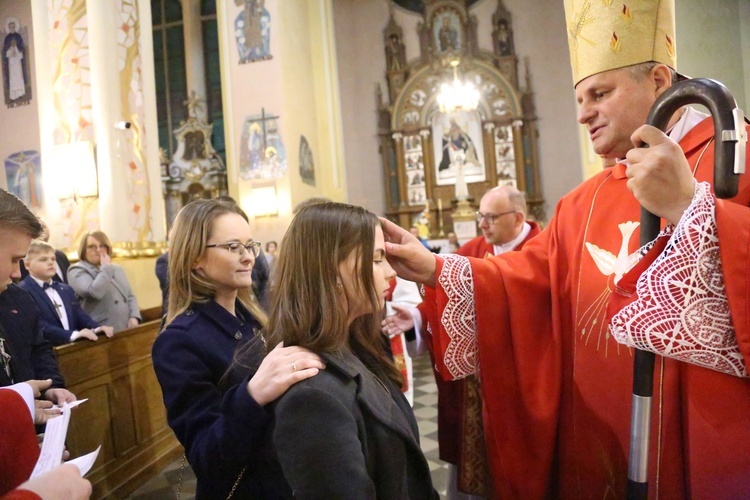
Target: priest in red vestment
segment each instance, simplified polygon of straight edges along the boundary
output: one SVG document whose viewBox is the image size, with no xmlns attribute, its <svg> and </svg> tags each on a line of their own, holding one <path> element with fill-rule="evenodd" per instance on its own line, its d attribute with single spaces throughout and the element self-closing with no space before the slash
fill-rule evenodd
<svg viewBox="0 0 750 500">
<path fill-rule="evenodd" d="M 608 328 L 607 303 L 618 285 L 646 251 L 638 249 L 640 204 L 677 226 L 674 230 L 713 248 L 715 258 L 702 260 L 711 266 L 711 289 L 724 290 L 726 310 L 716 309 L 715 315 L 728 315 L 734 329 L 713 331 L 719 342 L 733 335 L 740 356 L 732 358 L 742 369 L 719 372 L 686 356 L 687 363 L 659 356 L 656 364 L 648 476 L 650 496 L 674 498 L 740 498 L 750 491 L 750 379 L 746 377 L 750 351 L 750 322 L 747 275 L 750 268 L 750 182 L 742 175 L 738 195 L 731 200 L 715 200 L 708 183 L 713 179 L 714 143 L 712 120 L 689 108 L 681 109 L 671 120 L 668 136 L 644 124 L 651 105 L 675 80 L 674 1 L 651 0 L 623 5 L 576 0 L 565 2 L 579 122 L 587 127 L 596 153 L 618 163 L 588 180 L 560 200 L 548 227 L 521 250 L 484 260 L 453 256 L 437 258 L 426 253 L 401 229 L 384 221 L 389 259 L 402 277 L 434 286 L 441 323 L 433 338 L 440 373 L 453 378 L 479 373 L 484 404 L 484 429 L 495 495 L 507 498 L 623 498 L 627 479 L 633 349 L 615 341 Z M 673 272 L 669 279 L 671 288 L 700 292 L 710 287 L 694 276 Z M 612 332 L 622 330 L 633 318 L 615 316 Z M 633 148 L 633 140 L 650 144 L 650 149 Z"/>
<path fill-rule="evenodd" d="M 482 425 L 482 406 L 478 381 L 473 375 L 461 380 L 447 381 L 435 370 L 435 378 L 438 390 L 438 436 L 440 459 L 451 464 L 448 490 L 483 497 L 490 496 L 491 482 L 489 478 Z M 536 221 L 526 220 L 527 206 L 524 194 L 511 185 L 492 188 L 486 192 L 480 201 L 477 221 L 482 234 L 466 242 L 455 253 L 466 257 L 487 258 L 507 252 L 521 249 L 525 243 L 541 231 Z M 411 310 L 396 307 L 397 314 L 386 319 L 383 325 L 385 332 L 392 335 L 407 331 L 416 325 L 421 340 L 429 348 L 433 366 L 435 366 L 431 332 L 436 329 L 439 322 L 432 289 L 425 290 L 427 300 Z"/>
</svg>

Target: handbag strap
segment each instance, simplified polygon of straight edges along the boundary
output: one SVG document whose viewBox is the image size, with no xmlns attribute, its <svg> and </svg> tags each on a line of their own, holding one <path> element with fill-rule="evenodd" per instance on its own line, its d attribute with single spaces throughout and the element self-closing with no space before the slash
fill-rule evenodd
<svg viewBox="0 0 750 500">
<path fill-rule="evenodd" d="M 176 500 L 180 500 L 181 498 L 181 488 L 183 480 L 183 476 L 185 465 L 186 459 L 186 455 L 183 453 L 181 461 L 181 465 L 178 483 L 177 485 L 176 496 Z"/>
<path fill-rule="evenodd" d="M 181 463 L 180 473 L 177 486 L 176 495 L 176 500 L 181 500 L 181 488 L 183 480 L 183 476 L 186 460 L 186 456 L 183 452 Z M 227 497 L 227 500 L 230 500 L 233 496 L 236 490 L 242 479 L 247 468 L 247 464 L 240 472 L 231 489 Z"/>
<path fill-rule="evenodd" d="M 240 472 L 229 493 L 226 500 L 230 500 L 233 496 L 238 486 L 242 479 L 247 468 L 247 464 Z"/>
</svg>

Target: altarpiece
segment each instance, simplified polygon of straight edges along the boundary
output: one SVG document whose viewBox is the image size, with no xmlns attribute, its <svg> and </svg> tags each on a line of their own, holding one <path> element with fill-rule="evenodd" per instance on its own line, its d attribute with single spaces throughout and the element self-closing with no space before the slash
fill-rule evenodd
<svg viewBox="0 0 750 500">
<path fill-rule="evenodd" d="M 466 0 L 423 0 L 423 22 L 418 24 L 419 56 L 410 62 L 406 60 L 402 28 L 396 23 L 392 9 L 389 22 L 383 32 L 386 61 L 387 102 L 379 89 L 377 94 L 380 147 L 385 176 L 387 216 L 403 227 L 409 227 L 426 215 L 431 218 L 433 234 L 439 226 L 447 231 L 452 227 L 450 206 L 455 204 L 455 185 L 459 167 L 468 186 L 469 200 L 476 205 L 484 192 L 498 184 L 511 184 L 526 193 L 530 217 L 544 221 L 543 203 L 538 172 L 536 115 L 527 64 L 524 90 L 519 86 L 518 63 L 514 45 L 511 15 L 500 0 L 492 19 L 492 51 L 480 49 L 477 38 L 477 19 L 469 11 Z M 441 84 L 451 82 L 453 75 L 451 64 L 455 65 L 462 80 L 472 82 L 481 94 L 476 110 L 441 113 L 437 98 Z"/>
</svg>

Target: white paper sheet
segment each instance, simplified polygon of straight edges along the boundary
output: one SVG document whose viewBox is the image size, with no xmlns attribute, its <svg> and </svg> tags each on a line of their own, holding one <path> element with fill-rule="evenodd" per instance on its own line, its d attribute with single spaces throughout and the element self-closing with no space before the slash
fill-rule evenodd
<svg viewBox="0 0 750 500">
<path fill-rule="evenodd" d="M 62 414 L 47 421 L 41 450 L 39 458 L 33 471 L 30 478 L 34 478 L 51 470 L 61 464 L 72 408 L 88 400 L 84 399 L 78 400 L 70 404 L 64 403 L 61 408 Z M 101 446 L 94 451 L 82 456 L 68 462 L 77 466 L 80 471 L 82 476 L 90 470 L 98 456 Z"/>
<path fill-rule="evenodd" d="M 101 448 L 101 444 L 96 450 L 87 454 L 72 460 L 67 461 L 66 463 L 73 464 L 78 468 L 82 476 L 83 476 L 91 469 L 97 458 Z"/>
<path fill-rule="evenodd" d="M 33 478 L 45 473 L 62 463 L 62 457 L 70 416 L 70 410 L 65 402 L 62 408 L 62 415 L 53 418 L 47 421 L 40 456 L 30 477 Z"/>
</svg>

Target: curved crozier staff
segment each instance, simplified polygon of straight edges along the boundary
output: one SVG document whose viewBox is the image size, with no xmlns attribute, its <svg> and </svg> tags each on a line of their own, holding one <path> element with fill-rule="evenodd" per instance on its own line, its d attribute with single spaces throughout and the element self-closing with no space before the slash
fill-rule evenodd
<svg viewBox="0 0 750 500">
<path fill-rule="evenodd" d="M 714 190 L 717 198 L 730 198 L 736 195 L 738 190 L 739 174 L 744 173 L 746 140 L 744 114 L 737 106 L 734 97 L 724 85 L 714 80 L 700 78 L 683 81 L 675 84 L 657 99 L 648 116 L 647 123 L 664 131 L 673 113 L 683 106 L 691 104 L 701 104 L 708 108 L 713 118 L 716 141 L 715 147 Z M 632 404 L 627 499 L 647 498 L 648 485 L 647 472 L 655 353 L 636 349 L 634 361 L 633 392 Z M 656 238 L 660 230 L 660 218 L 641 207 L 640 244 L 644 246 Z"/>
</svg>

